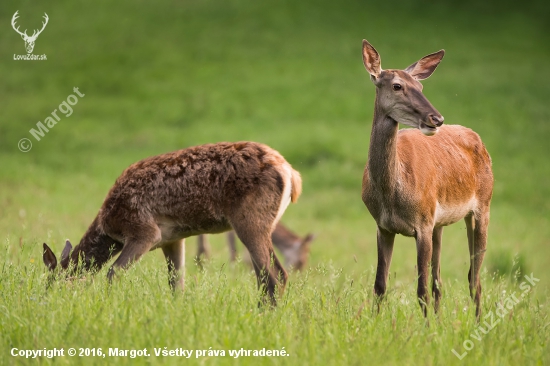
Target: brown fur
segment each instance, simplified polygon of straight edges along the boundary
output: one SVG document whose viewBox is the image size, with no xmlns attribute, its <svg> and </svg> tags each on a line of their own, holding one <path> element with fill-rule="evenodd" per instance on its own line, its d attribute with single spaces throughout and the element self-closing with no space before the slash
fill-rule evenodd
<svg viewBox="0 0 550 366">
<path fill-rule="evenodd" d="M 315 239 L 315 235 L 309 234 L 302 238 L 297 235 L 280 222 L 275 227 L 271 237 L 274 247 L 278 249 L 283 256 L 286 267 L 298 270 L 304 269 L 307 263 L 310 251 L 311 242 Z M 201 266 L 201 257 L 210 257 L 210 249 L 206 235 L 199 235 L 197 243 L 198 249 L 196 259 Z M 236 244 L 234 232 L 228 232 L 227 236 L 230 253 L 230 261 L 235 262 L 237 255 Z"/>
<path fill-rule="evenodd" d="M 363 46 L 363 60 L 375 59 L 364 63 L 376 87 L 376 98 L 368 162 L 364 173 L 362 198 L 378 226 L 378 265 L 374 292 L 381 297 L 385 293 L 395 234 L 401 234 L 415 237 L 417 243 L 418 295 L 424 314 L 429 300 L 427 289 L 430 261 L 432 269 L 432 291 L 435 299 L 434 306 L 437 312 L 441 295 L 440 262 L 441 239 L 443 227 L 464 218 L 467 226 L 471 261 L 469 276 L 470 290 L 476 304 L 476 315 L 481 316 L 480 302 L 481 290 L 479 274 L 486 246 L 490 204 L 493 186 L 493 178 L 490 157 L 478 135 L 470 129 L 457 125 L 442 126 L 443 118 L 424 96 L 419 81 L 430 76 L 443 56 L 443 51 L 428 55 L 405 70 L 381 70 L 378 52 L 365 40 Z M 402 123 L 418 129 L 398 130 L 398 123 Z"/>
<path fill-rule="evenodd" d="M 114 255 L 121 253 L 109 271 L 109 278 L 113 277 L 115 268 L 125 268 L 148 251 L 157 248 L 162 248 L 172 274 L 170 286 L 183 288 L 184 248 L 184 238 L 198 234 L 223 232 L 233 228 L 250 252 L 258 279 L 258 286 L 263 285 L 273 301 L 275 288 L 279 284 L 281 291 L 286 284 L 287 274 L 274 254 L 270 237 L 274 222 L 279 211 L 286 181 L 297 185 L 290 190 L 296 199 L 301 189 L 301 177 L 278 152 L 265 145 L 252 142 L 211 144 L 193 147 L 145 159 L 129 166 L 116 181 L 107 196 L 97 216 L 78 245 L 74 249 L 71 254 L 62 256 L 61 265 L 65 269 L 82 258 L 85 269 L 90 269 L 92 263 L 99 269 Z M 54 269 L 51 250 L 45 246 L 44 260 L 47 266 Z"/>
</svg>

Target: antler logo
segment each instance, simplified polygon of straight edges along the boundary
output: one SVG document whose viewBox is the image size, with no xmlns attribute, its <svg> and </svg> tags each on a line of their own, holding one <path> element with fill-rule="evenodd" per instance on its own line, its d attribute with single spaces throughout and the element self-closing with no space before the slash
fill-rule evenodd
<svg viewBox="0 0 550 366">
<path fill-rule="evenodd" d="M 24 32 L 19 31 L 19 27 L 16 28 L 16 20 L 19 16 L 18 15 L 18 10 L 13 16 L 11 23 L 14 30 L 19 34 L 20 34 L 25 43 L 25 47 L 28 54 L 31 54 L 34 48 L 35 42 L 39 34 L 43 31 L 47 24 L 49 19 L 46 12 L 44 16 L 45 21 L 43 23 L 42 29 L 38 30 L 34 30 L 32 35 L 30 36 L 27 35 L 26 28 Z"/>
</svg>

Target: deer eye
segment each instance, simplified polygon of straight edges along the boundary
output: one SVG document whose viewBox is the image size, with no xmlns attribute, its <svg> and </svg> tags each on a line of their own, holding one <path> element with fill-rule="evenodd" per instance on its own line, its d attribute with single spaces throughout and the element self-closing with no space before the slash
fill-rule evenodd
<svg viewBox="0 0 550 366">
<path fill-rule="evenodd" d="M 402 85 L 398 84 L 393 84 L 392 86 L 393 90 L 398 91 L 402 89 Z"/>
</svg>

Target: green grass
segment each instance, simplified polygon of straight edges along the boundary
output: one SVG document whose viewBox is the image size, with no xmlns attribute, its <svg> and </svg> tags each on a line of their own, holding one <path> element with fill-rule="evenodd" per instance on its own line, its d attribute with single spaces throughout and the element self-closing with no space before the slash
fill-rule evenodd
<svg viewBox="0 0 550 366">
<path fill-rule="evenodd" d="M 421 0 L 398 4 L 368 4 L 357 1 L 232 1 L 193 0 L 184 2 L 28 2 L 1 2 L 0 12 L 4 33 L 0 40 L 0 98 L 3 102 L 0 129 L 0 363 L 27 363 L 9 356 L 10 348 L 33 349 L 60 347 L 143 348 L 228 349 L 284 348 L 291 356 L 278 358 L 202 358 L 191 361 L 200 364 L 445 364 L 550 364 L 549 292 L 550 274 L 550 170 L 548 142 L 550 135 L 549 7 L 544 1 L 500 2 L 447 1 L 434 4 Z M 298 204 L 290 206 L 282 220 L 298 233 L 317 232 L 308 272 L 292 275 L 286 292 L 276 310 L 258 310 L 255 277 L 244 264 L 228 265 L 223 236 L 211 237 L 214 254 L 204 273 L 194 266 L 195 239 L 188 239 L 186 293 L 175 297 L 169 292 L 162 253 L 152 252 L 109 288 L 104 271 L 83 281 L 58 283 L 46 292 L 45 268 L 41 262 L 41 244 L 46 241 L 59 254 L 66 237 L 77 243 L 94 217 L 114 180 L 129 164 L 148 156 L 206 142 L 252 140 L 266 143 L 280 151 L 304 177 L 304 192 Z M 434 75 L 424 83 L 424 92 L 448 123 L 466 125 L 480 134 L 492 156 L 495 184 L 483 283 L 483 308 L 485 315 L 512 292 L 521 292 L 514 279 L 517 269 L 541 279 L 535 288 L 491 331 L 479 341 L 471 338 L 477 327 L 467 286 L 468 256 L 464 223 L 445 228 L 442 261 L 444 294 L 439 317 L 430 314 L 427 327 L 416 300 L 414 240 L 398 236 L 394 252 L 388 298 L 376 316 L 372 292 L 376 262 L 376 226 L 360 199 L 361 179 L 367 156 L 375 91 L 360 59 L 361 39 L 368 39 L 382 55 L 382 68 L 404 68 L 426 54 L 445 48 L 446 56 Z M 45 11 L 51 20 L 36 42 L 34 54 L 47 54 L 47 62 L 13 61 L 13 54 L 25 54 L 22 40 L 9 26 L 10 18 L 19 9 L 21 29 L 38 27 Z M 39 142 L 28 131 L 51 114 L 76 86 L 86 96 Z M 98 363 L 106 360 L 68 357 L 56 359 L 55 363 Z M 475 347 L 460 361 L 450 350 L 463 351 L 463 341 L 472 340 Z M 32 151 L 23 154 L 16 146 L 21 137 L 33 140 Z M 151 357 L 139 363 L 182 363 L 183 359 Z M 107 360 L 123 364 L 134 361 L 127 357 Z"/>
</svg>

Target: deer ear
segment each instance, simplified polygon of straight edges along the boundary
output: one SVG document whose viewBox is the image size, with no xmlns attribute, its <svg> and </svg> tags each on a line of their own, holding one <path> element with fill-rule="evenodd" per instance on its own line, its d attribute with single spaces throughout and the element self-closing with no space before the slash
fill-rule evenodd
<svg viewBox="0 0 550 366">
<path fill-rule="evenodd" d="M 363 39 L 363 58 L 364 66 L 371 76 L 371 77 L 378 78 L 381 72 L 381 64 L 380 57 L 378 53 L 374 47 L 367 41 Z"/>
<path fill-rule="evenodd" d="M 304 238 L 305 239 L 301 242 L 304 243 L 308 243 L 314 240 L 317 236 L 316 234 L 310 233 Z"/>
<path fill-rule="evenodd" d="M 55 269 L 57 265 L 57 260 L 55 255 L 52 250 L 48 247 L 46 243 L 44 243 L 43 246 L 44 251 L 43 252 L 43 259 L 44 263 L 48 268 L 51 271 L 55 270 Z"/>
<path fill-rule="evenodd" d="M 300 244 L 300 245 L 299 249 L 302 254 L 306 256 L 303 260 L 307 260 L 307 256 L 309 255 L 311 244 L 311 242 L 315 239 L 316 235 L 309 233 L 306 237 L 305 236 Z"/>
<path fill-rule="evenodd" d="M 61 257 L 61 261 L 64 261 L 67 257 L 68 259 L 71 249 L 72 251 L 72 246 L 69 240 L 67 238 L 65 245 L 65 246 L 62 252 Z"/>
<path fill-rule="evenodd" d="M 435 70 L 442 59 L 444 55 L 445 51 L 441 49 L 440 51 L 430 54 L 424 57 L 418 61 L 408 67 L 405 71 L 411 75 L 414 79 L 419 80 L 423 80 L 428 78 Z"/>
</svg>

